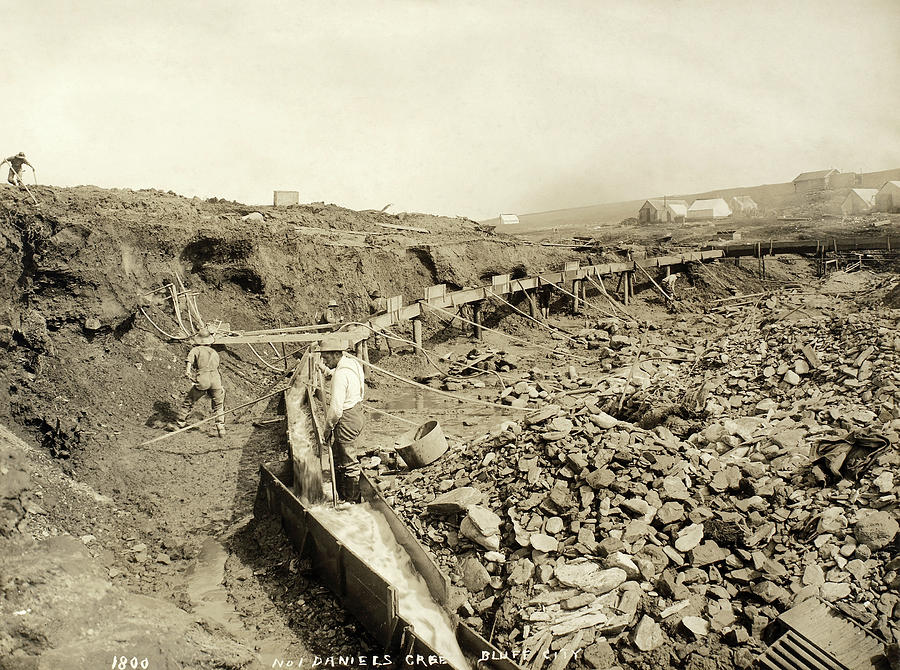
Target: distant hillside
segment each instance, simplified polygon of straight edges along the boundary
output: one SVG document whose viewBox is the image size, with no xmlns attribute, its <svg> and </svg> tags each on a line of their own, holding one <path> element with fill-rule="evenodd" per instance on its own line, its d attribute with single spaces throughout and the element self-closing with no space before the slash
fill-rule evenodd
<svg viewBox="0 0 900 670">
<path fill-rule="evenodd" d="M 524 233 L 563 227 L 580 227 L 618 222 L 629 217 L 637 217 L 638 211 L 646 199 L 663 197 L 662 195 L 650 194 L 644 199 L 602 204 L 518 215 L 520 223 L 516 225 L 504 225 L 502 231 L 508 233 Z M 750 195 L 763 211 L 794 212 L 807 205 L 809 199 L 803 194 L 795 194 L 793 183 L 784 183 L 723 189 L 691 194 L 668 194 L 669 198 L 691 201 L 698 199 L 722 197 L 727 199 L 737 195 Z M 861 188 L 879 188 L 887 181 L 900 179 L 900 168 L 863 174 Z M 838 214 L 840 203 L 849 189 L 839 189 L 828 193 L 826 210 L 837 209 Z M 499 224 L 499 216 L 481 223 L 492 225 Z"/>
</svg>

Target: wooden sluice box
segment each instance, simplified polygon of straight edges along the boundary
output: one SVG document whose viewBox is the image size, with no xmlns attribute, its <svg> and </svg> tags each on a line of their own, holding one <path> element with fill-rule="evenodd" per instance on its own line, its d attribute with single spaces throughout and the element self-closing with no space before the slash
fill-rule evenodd
<svg viewBox="0 0 900 670">
<path fill-rule="evenodd" d="M 382 646 L 397 667 L 453 668 L 449 664 L 416 662 L 416 658 L 433 659 L 440 656 L 399 613 L 397 592 L 394 586 L 384 579 L 367 560 L 348 547 L 315 515 L 310 506 L 295 493 L 293 485 L 296 469 L 292 444 L 290 460 L 262 464 L 255 514 L 270 513 L 280 518 L 285 532 L 300 555 L 311 560 L 313 569 L 319 580 L 334 593 L 344 608 L 355 617 Z M 494 668 L 498 670 L 521 670 L 519 666 L 448 610 L 450 582 L 415 536 L 367 478 L 363 474 L 360 483 L 361 497 L 385 518 L 397 543 L 405 550 L 415 570 L 425 582 L 432 599 L 446 611 L 455 630 L 458 645 L 469 659 L 472 668 Z M 287 394 L 303 394 L 300 406 L 286 402 L 288 418 L 287 431 L 290 445 L 293 413 L 304 412 L 313 427 L 313 440 L 321 443 L 321 435 L 314 412 L 315 400 L 308 387 L 290 389 Z"/>
<path fill-rule="evenodd" d="M 408 658 L 438 656 L 398 612 L 398 600 L 395 588 L 378 574 L 366 560 L 347 547 L 318 519 L 292 490 L 293 473 L 290 461 L 264 463 L 261 468 L 260 494 L 257 503 L 257 513 L 261 511 L 258 505 L 265 504 L 265 511 L 280 517 L 284 530 L 301 556 L 308 557 L 319 580 L 333 592 L 346 610 L 352 614 L 398 663 L 398 667 L 416 666 L 403 662 Z M 427 554 L 425 550 L 363 474 L 360 486 L 363 498 L 384 514 L 398 542 L 410 555 L 411 561 L 428 586 L 434 600 L 446 609 L 449 581 Z M 448 612 L 456 623 L 457 640 L 464 653 L 469 656 L 473 667 L 490 667 L 499 670 L 520 670 L 518 665 L 504 656 L 495 646 Z M 432 668 L 452 668 L 449 664 L 428 664 Z M 484 656 L 490 660 L 480 661 Z"/>
</svg>

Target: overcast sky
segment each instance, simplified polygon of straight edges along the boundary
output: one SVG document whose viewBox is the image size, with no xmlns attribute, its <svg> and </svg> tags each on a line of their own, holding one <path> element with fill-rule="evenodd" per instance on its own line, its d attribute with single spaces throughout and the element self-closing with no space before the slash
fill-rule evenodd
<svg viewBox="0 0 900 670">
<path fill-rule="evenodd" d="M 5 117 L 0 127 L 0 156 L 25 150 L 44 184 L 171 189 L 183 195 L 218 196 L 254 204 L 270 204 L 273 189 L 299 190 L 302 203 L 322 200 L 358 209 L 395 204 L 391 211 L 417 211 L 482 218 L 725 187 L 789 181 L 800 171 L 830 168 L 868 171 L 900 167 L 900 4 L 897 0 L 685 1 L 337 1 L 67 1 L 0 2 L 3 29 L 0 93 Z"/>
</svg>

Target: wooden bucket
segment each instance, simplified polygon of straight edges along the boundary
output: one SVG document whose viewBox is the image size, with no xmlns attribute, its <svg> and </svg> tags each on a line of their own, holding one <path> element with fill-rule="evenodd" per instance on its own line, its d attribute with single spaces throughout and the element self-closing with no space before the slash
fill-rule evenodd
<svg viewBox="0 0 900 670">
<path fill-rule="evenodd" d="M 414 430 L 401 437 L 402 446 L 398 446 L 396 450 L 410 469 L 422 467 L 435 461 L 447 451 L 448 444 L 438 421 L 431 420 Z"/>
</svg>

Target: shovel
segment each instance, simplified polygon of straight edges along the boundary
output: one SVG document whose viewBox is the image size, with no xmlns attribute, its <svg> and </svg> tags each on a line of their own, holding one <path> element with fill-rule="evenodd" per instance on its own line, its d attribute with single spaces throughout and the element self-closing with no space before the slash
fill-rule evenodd
<svg viewBox="0 0 900 670">
<path fill-rule="evenodd" d="M 36 199 L 28 187 L 21 175 L 18 171 L 14 171 L 18 177 L 21 184 L 25 189 L 28 194 L 31 198 L 36 206 L 40 209 L 40 203 Z M 36 184 L 36 176 L 35 178 L 35 186 Z"/>
</svg>

